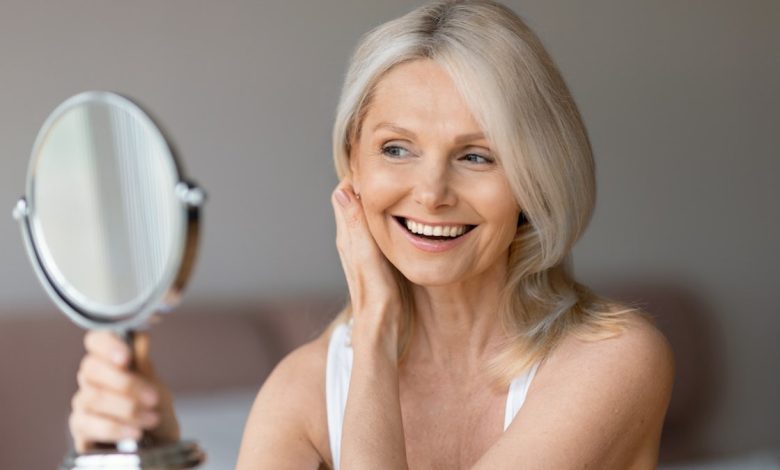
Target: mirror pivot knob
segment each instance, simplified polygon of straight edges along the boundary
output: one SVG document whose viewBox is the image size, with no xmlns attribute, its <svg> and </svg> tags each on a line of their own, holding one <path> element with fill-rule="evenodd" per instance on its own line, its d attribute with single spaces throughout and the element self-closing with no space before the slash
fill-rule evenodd
<svg viewBox="0 0 780 470">
<path fill-rule="evenodd" d="M 206 193 L 202 188 L 183 182 L 181 182 L 176 185 L 176 193 L 181 201 L 189 206 L 200 207 L 206 202 Z"/>
<path fill-rule="evenodd" d="M 25 198 L 23 197 L 18 200 L 13 209 L 13 216 L 15 220 L 20 221 L 27 217 L 29 213 L 29 207 Z"/>
</svg>

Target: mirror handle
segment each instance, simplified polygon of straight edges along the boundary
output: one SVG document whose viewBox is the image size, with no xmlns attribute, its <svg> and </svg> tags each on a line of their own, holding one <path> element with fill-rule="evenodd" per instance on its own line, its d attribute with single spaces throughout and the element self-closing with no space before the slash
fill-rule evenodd
<svg viewBox="0 0 780 470">
<path fill-rule="evenodd" d="M 128 370 L 133 371 L 137 371 L 138 369 L 136 359 L 138 355 L 137 350 L 137 344 L 138 346 L 136 331 L 132 329 L 127 329 L 121 331 L 118 333 L 128 346 L 130 352 L 130 356 L 128 364 Z M 134 453 L 146 444 L 150 444 L 152 439 L 147 431 L 143 431 L 141 439 L 137 441 L 133 439 L 124 439 L 117 442 L 116 447 L 119 452 Z"/>
</svg>

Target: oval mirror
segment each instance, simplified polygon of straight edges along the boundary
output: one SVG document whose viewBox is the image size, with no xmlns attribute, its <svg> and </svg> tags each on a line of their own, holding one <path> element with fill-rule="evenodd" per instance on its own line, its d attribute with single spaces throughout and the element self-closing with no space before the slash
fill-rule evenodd
<svg viewBox="0 0 780 470">
<path fill-rule="evenodd" d="M 61 309 L 80 325 L 89 328 L 107 327 L 125 329 L 140 326 L 154 311 L 169 309 L 175 305 L 192 266 L 197 238 L 198 209 L 204 198 L 200 189 L 186 182 L 170 145 L 148 114 L 127 98 L 108 92 L 86 92 L 70 98 L 57 107 L 44 124 L 35 142 L 28 171 L 26 196 L 18 204 L 16 214 L 22 221 L 29 253 L 44 286 Z"/>
<path fill-rule="evenodd" d="M 129 99 L 111 92 L 86 92 L 70 98 L 55 109 L 45 122 L 35 141 L 28 170 L 25 196 L 18 201 L 14 214 L 21 224 L 24 242 L 35 271 L 47 292 L 61 310 L 80 326 L 87 328 L 109 328 L 121 333 L 134 351 L 133 330 L 143 326 L 151 314 L 176 306 L 194 262 L 198 233 L 199 211 L 205 197 L 202 190 L 186 181 L 171 146 L 147 113 Z M 139 441 L 121 440 L 115 449 L 96 448 L 83 455 L 68 455 L 60 468 L 69 470 L 95 468 L 174 469 L 195 467 L 204 460 L 205 455 L 195 442 L 157 443 L 147 434 Z"/>
</svg>

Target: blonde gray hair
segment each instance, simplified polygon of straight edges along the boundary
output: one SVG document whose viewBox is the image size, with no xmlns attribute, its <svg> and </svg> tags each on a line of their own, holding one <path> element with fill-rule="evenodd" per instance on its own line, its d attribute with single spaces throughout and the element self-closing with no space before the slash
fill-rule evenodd
<svg viewBox="0 0 780 470">
<path fill-rule="evenodd" d="M 349 157 L 352 144 L 358 137 L 376 85 L 386 72 L 398 64 L 421 59 L 433 60 L 449 73 L 500 159 L 514 196 L 527 222 L 520 225 L 510 248 L 509 269 L 501 300 L 501 321 L 509 339 L 491 365 L 497 380 L 506 383 L 534 363 L 544 358 L 569 331 L 594 338 L 619 333 L 626 312 L 634 311 L 596 295 L 571 277 L 570 251 L 589 223 L 595 204 L 595 173 L 591 147 L 579 111 L 558 69 L 535 34 L 510 8 L 489 0 L 434 1 L 370 31 L 361 40 L 351 59 L 337 110 L 333 133 L 333 152 L 338 178 L 349 176 Z M 408 279 L 397 273 L 406 310 L 399 345 L 399 355 L 402 359 L 415 323 Z M 334 325 L 352 315 L 349 305 L 334 321 Z"/>
</svg>

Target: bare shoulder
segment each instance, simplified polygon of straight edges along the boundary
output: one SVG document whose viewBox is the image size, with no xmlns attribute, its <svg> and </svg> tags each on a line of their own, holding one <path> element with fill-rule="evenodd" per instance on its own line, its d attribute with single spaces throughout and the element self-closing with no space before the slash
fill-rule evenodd
<svg viewBox="0 0 780 470">
<path fill-rule="evenodd" d="M 662 333 L 647 319 L 639 314 L 631 313 L 626 316 L 623 331 L 619 334 L 601 339 L 585 339 L 575 334 L 568 335 L 549 356 L 541 367 L 532 387 L 537 387 L 531 400 L 536 401 L 537 411 L 552 408 L 551 415 L 563 423 L 560 431 L 578 443 L 580 456 L 589 456 L 597 468 L 655 468 L 662 426 L 671 395 L 674 378 L 674 359 L 671 347 Z"/>
<path fill-rule="evenodd" d="M 652 375 L 656 380 L 665 376 L 671 377 L 674 372 L 674 358 L 671 347 L 662 333 L 645 317 L 636 313 L 626 314 L 623 331 L 617 335 L 595 340 L 585 338 L 576 334 L 570 334 L 563 339 L 547 360 L 550 369 L 566 369 L 570 367 L 585 367 L 595 374 L 601 370 L 615 372 L 622 371 L 625 375 L 639 378 L 644 375 Z"/>
<path fill-rule="evenodd" d="M 646 318 L 639 314 L 626 314 L 623 332 L 617 335 L 595 340 L 583 338 L 575 334 L 568 334 L 546 360 L 546 369 L 551 380 L 561 380 L 565 377 L 571 378 L 573 369 L 580 371 L 575 375 L 585 380 L 590 376 L 610 387 L 638 387 L 635 391 L 652 390 L 657 398 L 663 398 L 664 392 L 670 392 L 674 374 L 674 358 L 671 346 L 661 332 Z"/>
<path fill-rule="evenodd" d="M 325 404 L 325 367 L 327 358 L 328 336 L 326 331 L 317 338 L 292 351 L 279 362 L 260 389 L 250 412 L 245 428 L 239 456 L 238 468 L 242 470 L 258 468 L 318 468 L 322 460 L 330 461 L 329 450 L 327 440 L 327 426 Z"/>
<path fill-rule="evenodd" d="M 571 397 L 575 403 L 587 404 L 592 407 L 605 406 L 614 417 L 616 413 L 625 413 L 641 420 L 647 425 L 660 428 L 671 396 L 675 370 L 673 353 L 670 345 L 662 333 L 648 320 L 641 315 L 631 313 L 626 317 L 623 331 L 619 334 L 601 339 L 586 339 L 574 334 L 567 335 L 540 368 L 535 385 L 553 396 L 577 395 Z"/>
<path fill-rule="evenodd" d="M 656 467 L 662 425 L 671 395 L 674 373 L 674 362 L 671 347 L 663 335 L 650 322 L 639 315 L 627 316 L 624 330 L 618 335 L 600 339 L 587 339 L 572 333 L 565 337 L 539 367 L 523 405 L 505 434 L 474 468 L 505 468 L 501 462 L 522 457 L 528 468 L 561 468 L 648 469 Z"/>
</svg>

